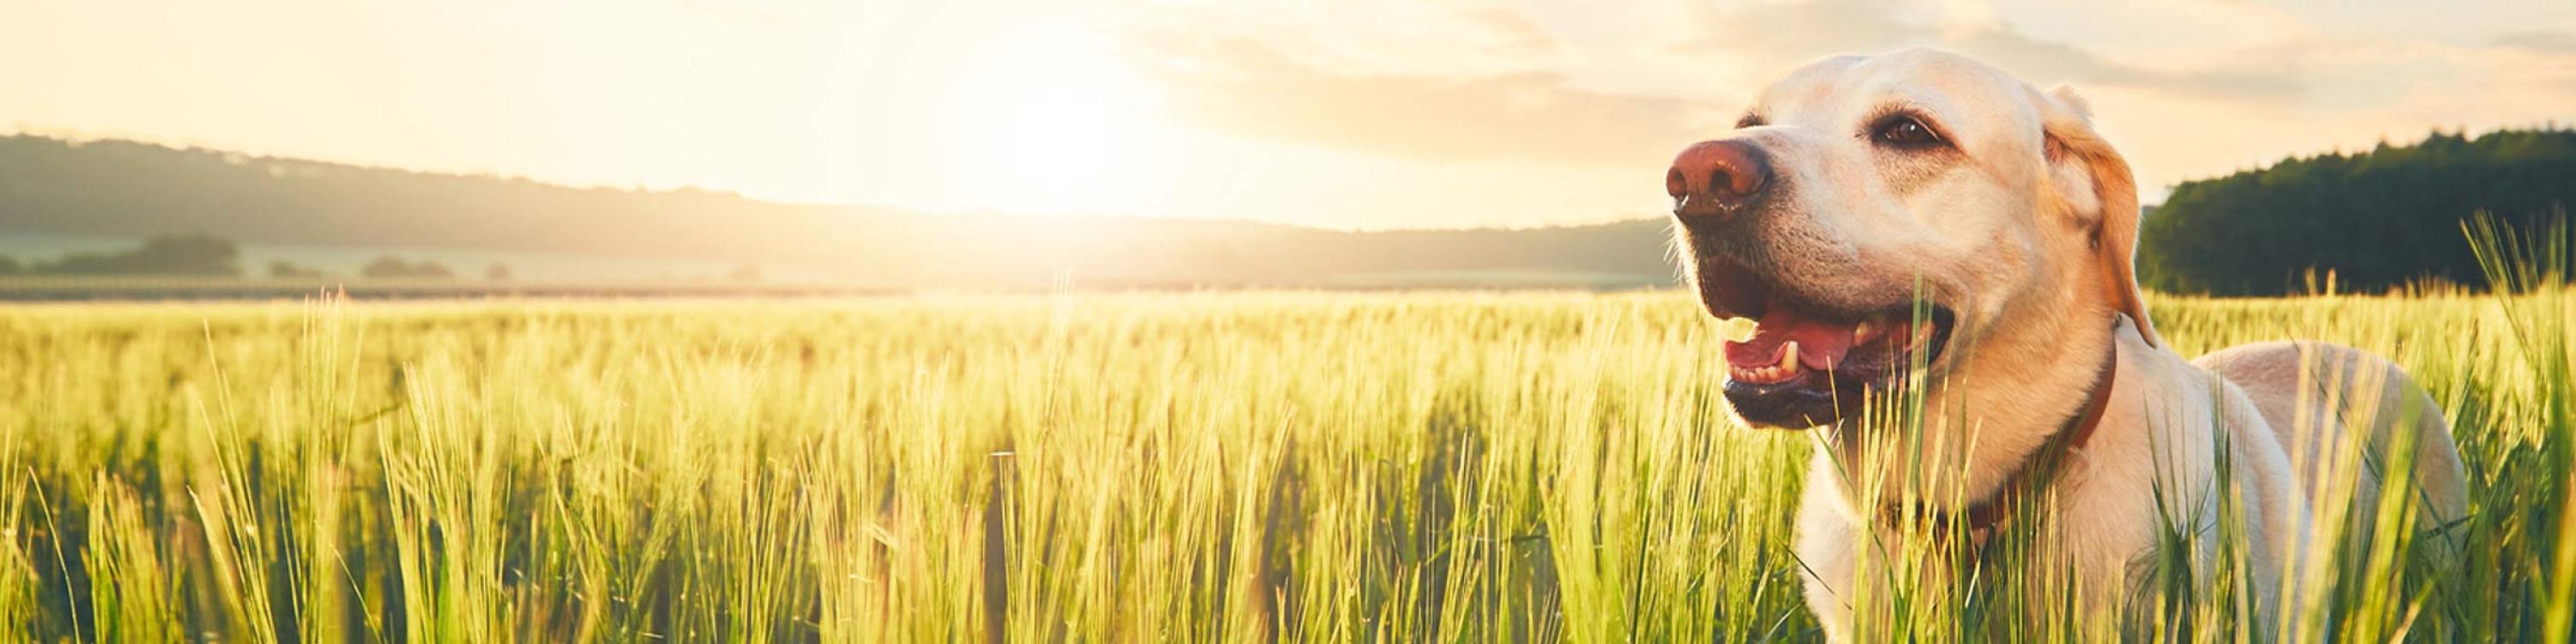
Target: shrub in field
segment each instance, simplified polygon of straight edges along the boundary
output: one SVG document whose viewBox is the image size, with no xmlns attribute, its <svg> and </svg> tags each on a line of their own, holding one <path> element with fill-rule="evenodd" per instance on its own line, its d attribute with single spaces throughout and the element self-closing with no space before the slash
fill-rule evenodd
<svg viewBox="0 0 2576 644">
<path fill-rule="evenodd" d="M 149 238 L 136 248 L 108 253 L 76 253 L 53 261 L 37 263 L 27 269 L 29 273 L 48 275 L 139 275 L 162 276 L 236 276 L 242 272 L 238 265 L 239 249 L 232 241 L 205 235 L 163 235 Z"/>
</svg>

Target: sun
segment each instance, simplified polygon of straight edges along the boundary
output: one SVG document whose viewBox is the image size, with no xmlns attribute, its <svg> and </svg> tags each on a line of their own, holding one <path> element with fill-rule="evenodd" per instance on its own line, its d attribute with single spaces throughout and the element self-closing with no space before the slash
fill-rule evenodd
<svg viewBox="0 0 2576 644">
<path fill-rule="evenodd" d="M 1133 208 L 1146 191 L 1155 189 L 1153 155 L 1144 153 L 1172 136 L 1159 119 L 1157 85 L 1129 68 L 1105 40 L 1070 31 L 1033 31 L 995 35 L 973 60 L 958 62 L 947 97 L 937 114 L 938 180 L 961 203 L 975 204 L 978 209 L 1025 215 L 1112 214 Z"/>
<path fill-rule="evenodd" d="M 995 132 L 1003 148 L 997 155 L 998 183 L 1029 200 L 1024 204 L 1032 214 L 1052 214 L 1082 211 L 1102 206 L 1113 181 L 1125 170 L 1126 144 L 1147 127 L 1121 108 L 1133 108 L 1099 78 L 1058 78 L 1014 88 L 1004 102 Z"/>
</svg>

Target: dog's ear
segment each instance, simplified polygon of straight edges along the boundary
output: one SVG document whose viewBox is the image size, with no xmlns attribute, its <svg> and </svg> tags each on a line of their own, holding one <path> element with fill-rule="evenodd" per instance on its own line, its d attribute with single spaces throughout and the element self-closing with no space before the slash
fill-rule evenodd
<svg viewBox="0 0 2576 644">
<path fill-rule="evenodd" d="M 2133 172 L 2122 156 L 2090 126 L 2090 105 L 2072 90 L 2061 86 L 2043 98 L 2044 134 L 2052 206 L 2090 229 L 2094 256 L 2104 280 L 2104 292 L 2110 306 L 2131 318 L 2140 334 L 2151 347 L 2162 344 L 2149 319 L 2136 278 L 2135 255 L 2141 215 Z"/>
</svg>

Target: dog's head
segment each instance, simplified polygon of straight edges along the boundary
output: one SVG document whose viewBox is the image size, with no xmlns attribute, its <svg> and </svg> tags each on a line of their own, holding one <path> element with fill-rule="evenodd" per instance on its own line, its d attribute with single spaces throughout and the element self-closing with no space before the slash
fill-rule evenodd
<svg viewBox="0 0 2576 644">
<path fill-rule="evenodd" d="M 2088 374 L 2099 364 L 2102 345 L 2049 347 L 2068 338 L 2105 338 L 2111 312 L 2126 313 L 2150 344 L 2155 343 L 2134 279 L 2132 259 L 2139 214 L 2132 174 L 2126 163 L 2090 126 L 2086 105 L 2069 91 L 2044 92 L 1976 60 L 1939 51 L 1912 50 L 1882 56 L 1834 58 L 1808 65 L 1762 91 L 1730 135 L 1683 149 L 1666 178 L 1687 268 L 1706 309 L 1717 317 L 1755 319 L 1753 337 L 1725 346 L 1731 370 L 1725 393 L 1748 425 L 1790 428 L 1829 424 L 1856 412 L 1867 394 L 1883 390 L 1922 360 L 1934 395 L 1954 376 L 1977 372 L 2017 374 L 2062 373 L 2032 361 L 2077 360 L 2076 372 Z M 2075 325 L 2100 325 L 2105 331 L 2086 336 Z"/>
</svg>

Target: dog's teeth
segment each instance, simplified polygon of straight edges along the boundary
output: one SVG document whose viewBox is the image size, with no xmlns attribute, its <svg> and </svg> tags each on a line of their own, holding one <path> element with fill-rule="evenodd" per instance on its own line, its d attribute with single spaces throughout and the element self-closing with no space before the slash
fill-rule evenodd
<svg viewBox="0 0 2576 644">
<path fill-rule="evenodd" d="M 1752 384 L 1769 385 L 1790 381 L 1800 373 L 1801 368 L 1797 358 L 1798 347 L 1794 341 L 1784 342 L 1780 350 L 1780 358 L 1777 364 L 1767 365 L 1732 365 L 1729 375 L 1736 381 Z"/>
<path fill-rule="evenodd" d="M 1874 320 L 1864 320 L 1855 325 L 1853 332 L 1855 344 L 1865 344 L 1876 338 L 1878 334 L 1882 333 L 1886 330 L 1883 324 Z"/>
</svg>

